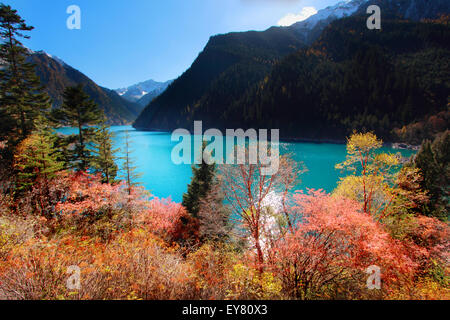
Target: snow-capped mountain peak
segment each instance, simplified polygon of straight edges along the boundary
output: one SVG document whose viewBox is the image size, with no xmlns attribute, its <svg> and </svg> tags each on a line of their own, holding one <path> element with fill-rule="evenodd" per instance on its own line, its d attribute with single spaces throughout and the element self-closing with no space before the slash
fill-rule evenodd
<svg viewBox="0 0 450 320">
<path fill-rule="evenodd" d="M 55 60 L 57 62 L 62 66 L 67 66 L 67 64 L 62 60 L 56 56 L 50 54 L 42 50 L 36 51 L 34 51 L 30 49 L 28 49 L 29 53 L 32 54 L 38 54 L 44 55 L 51 59 Z"/>
<path fill-rule="evenodd" d="M 318 11 L 316 14 L 303 21 L 297 23 L 292 26 L 297 29 L 301 29 L 305 28 L 310 30 L 314 28 L 319 22 L 329 20 L 334 20 L 350 16 L 355 13 L 358 9 L 363 3 L 368 2 L 368 0 L 345 0 L 340 2 L 333 6 L 328 7 Z"/>
<path fill-rule="evenodd" d="M 172 81 L 163 82 L 159 82 L 152 80 L 148 80 L 125 88 L 116 89 L 115 91 L 121 96 L 126 99 L 130 101 L 135 102 L 142 98 L 144 96 L 150 93 L 160 93 L 168 87 Z"/>
</svg>

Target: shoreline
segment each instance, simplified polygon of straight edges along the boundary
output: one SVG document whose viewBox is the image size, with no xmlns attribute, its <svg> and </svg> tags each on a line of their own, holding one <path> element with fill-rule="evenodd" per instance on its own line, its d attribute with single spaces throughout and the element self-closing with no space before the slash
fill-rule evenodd
<svg viewBox="0 0 450 320">
<path fill-rule="evenodd" d="M 336 144 L 341 145 L 346 144 L 346 140 L 340 139 L 333 139 L 325 138 L 321 139 L 309 138 L 285 137 L 280 137 L 279 141 L 286 143 L 303 143 L 326 144 Z M 417 151 L 420 149 L 420 145 L 412 145 L 407 143 L 397 142 L 384 142 L 383 145 L 390 147 L 397 150 L 410 150 Z M 153 132 L 170 133 L 170 131 L 166 131 L 159 129 L 142 128 L 132 127 L 137 131 L 149 132 Z"/>
</svg>

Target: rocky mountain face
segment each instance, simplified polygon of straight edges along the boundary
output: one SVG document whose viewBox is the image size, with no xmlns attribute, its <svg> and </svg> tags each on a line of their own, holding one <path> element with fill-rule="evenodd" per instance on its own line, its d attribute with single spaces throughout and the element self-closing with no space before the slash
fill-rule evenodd
<svg viewBox="0 0 450 320">
<path fill-rule="evenodd" d="M 338 19 L 344 18 L 352 15 L 359 10 L 361 6 L 368 2 L 368 0 L 345 0 L 347 1 L 342 1 L 333 6 L 330 6 L 324 9 L 320 10 L 314 15 L 303 21 L 298 22 L 289 27 L 297 32 L 297 35 L 306 43 L 310 44 L 316 40 L 324 29 L 332 22 Z"/>
<path fill-rule="evenodd" d="M 114 91 L 106 88 L 101 87 L 81 72 L 65 63 L 61 60 L 42 51 L 32 52 L 28 60 L 36 65 L 36 71 L 52 100 L 52 107 L 57 108 L 61 106 L 63 102 L 63 92 L 67 86 L 73 86 L 81 83 L 84 85 L 84 89 L 105 113 L 110 123 L 115 125 L 128 124 L 135 120 L 142 108 L 140 105 L 126 100 Z"/>
<path fill-rule="evenodd" d="M 170 80 L 165 82 L 159 82 L 152 80 L 147 80 L 147 81 L 136 84 L 128 87 L 115 90 L 120 96 L 127 100 L 132 102 L 136 102 L 144 107 L 154 98 L 161 94 L 174 80 Z"/>
</svg>

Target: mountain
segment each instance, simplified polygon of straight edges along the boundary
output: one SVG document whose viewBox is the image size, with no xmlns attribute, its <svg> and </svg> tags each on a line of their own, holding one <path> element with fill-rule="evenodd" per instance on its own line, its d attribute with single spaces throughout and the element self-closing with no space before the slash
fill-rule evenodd
<svg viewBox="0 0 450 320">
<path fill-rule="evenodd" d="M 305 46 L 298 38 L 293 30 L 286 28 L 274 28 L 261 32 L 253 31 L 212 36 L 203 51 L 199 55 L 190 68 L 177 79 L 159 96 L 154 99 L 144 110 L 134 124 L 138 128 L 170 129 L 176 127 L 181 121 L 185 112 L 189 113 L 198 104 L 201 99 L 205 100 L 211 108 L 220 109 L 220 105 L 227 104 L 231 99 L 244 93 L 247 88 L 259 82 L 271 69 L 276 62 L 283 57 Z"/>
<path fill-rule="evenodd" d="M 36 65 L 36 72 L 45 88 L 52 100 L 52 107 L 57 108 L 61 106 L 63 102 L 63 92 L 67 86 L 72 86 L 82 83 L 86 92 L 99 106 L 105 113 L 110 123 L 116 125 L 127 124 L 133 121 L 138 115 L 142 108 L 137 104 L 126 100 L 119 96 L 115 91 L 101 87 L 81 72 L 70 66 L 60 59 L 42 51 L 32 52 L 28 59 Z"/>
<path fill-rule="evenodd" d="M 173 81 L 173 80 L 168 82 L 167 86 L 164 86 L 158 89 L 156 89 L 146 94 L 139 99 L 136 103 L 143 107 L 144 108 L 154 99 L 163 93 L 167 88 Z"/>
<path fill-rule="evenodd" d="M 343 139 L 352 129 L 373 130 L 386 139 L 392 138 L 392 130 L 419 119 L 430 112 L 438 112 L 446 106 L 449 93 L 448 63 L 450 55 L 448 50 L 449 36 L 448 22 L 417 22 L 422 19 L 437 18 L 440 13 L 449 14 L 448 3 L 436 0 L 435 5 L 421 13 L 419 9 L 426 6 L 429 0 L 378 0 L 372 1 L 352 0 L 327 8 L 303 22 L 289 27 L 272 28 L 262 32 L 233 33 L 212 37 L 203 51 L 190 68 L 161 95 L 151 102 L 134 123 L 135 128 L 150 130 L 171 130 L 181 127 L 191 129 L 194 120 L 202 120 L 205 127 L 224 128 L 281 128 L 281 135 L 288 138 L 329 139 Z M 382 31 L 368 30 L 366 26 L 367 8 L 371 4 L 378 4 L 382 9 Z M 413 21 L 403 20 L 409 15 Z"/>
<path fill-rule="evenodd" d="M 276 63 L 289 54 L 307 46 L 319 37 L 323 29 L 332 21 L 355 12 L 359 6 L 369 0 L 354 0 L 341 2 L 334 6 L 321 10 L 315 15 L 304 21 L 289 27 L 273 27 L 261 32 L 254 31 L 224 34 L 211 37 L 205 48 L 187 71 L 179 78 L 162 94 L 153 100 L 143 111 L 134 124 L 135 128 L 165 130 L 175 128 L 188 118 L 192 110 L 200 106 L 210 111 L 206 117 L 216 119 L 221 116 L 222 110 L 227 108 L 231 102 L 236 100 L 265 77 Z"/>
<path fill-rule="evenodd" d="M 450 1 L 446 0 L 371 0 L 368 4 L 372 4 L 377 5 L 381 8 L 382 16 L 391 18 L 395 17 L 415 21 L 419 21 L 423 19 L 434 19 L 441 14 L 449 14 Z M 365 7 L 360 7 L 356 13 L 357 14 L 361 15 L 365 14 Z"/>
<path fill-rule="evenodd" d="M 281 128 L 280 134 L 287 138 L 322 139 L 344 140 L 353 130 L 374 132 L 383 139 L 391 141 L 395 139 L 394 130 L 446 109 L 450 91 L 449 63 L 450 59 L 450 25 L 436 22 L 421 23 L 411 21 L 383 19 L 382 31 L 372 31 L 365 27 L 366 17 L 350 17 L 333 22 L 323 33 L 320 39 L 309 48 L 290 55 L 274 67 L 269 76 L 259 85 L 231 105 L 224 113 L 224 117 L 210 125 L 220 128 L 227 126 L 249 128 Z M 202 119 L 204 110 L 199 109 L 193 118 Z"/>
<path fill-rule="evenodd" d="M 357 12 L 360 7 L 369 0 L 345 0 L 347 1 L 342 1 L 333 6 L 330 6 L 324 9 L 320 10 L 314 15 L 303 21 L 298 22 L 289 27 L 297 32 L 298 36 L 306 43 L 310 44 L 318 38 L 324 29 L 332 22 L 338 19 L 350 16 Z"/>
<path fill-rule="evenodd" d="M 127 100 L 132 102 L 136 102 L 140 105 L 145 106 L 154 98 L 162 93 L 174 80 L 170 80 L 165 82 L 158 82 L 153 80 L 149 80 L 144 82 L 139 83 L 126 88 L 116 89 L 115 91 L 122 97 Z"/>
</svg>

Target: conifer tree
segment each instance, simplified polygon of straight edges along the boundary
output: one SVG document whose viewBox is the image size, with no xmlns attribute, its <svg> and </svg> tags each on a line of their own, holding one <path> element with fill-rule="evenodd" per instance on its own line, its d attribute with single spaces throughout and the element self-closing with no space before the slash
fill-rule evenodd
<svg viewBox="0 0 450 320">
<path fill-rule="evenodd" d="M 133 187 L 140 185 L 139 181 L 138 181 L 142 174 L 135 171 L 137 167 L 136 167 L 134 163 L 134 159 L 132 157 L 133 150 L 131 149 L 131 145 L 132 141 L 130 140 L 130 136 L 128 130 L 126 130 L 124 140 L 125 138 L 124 145 L 124 156 L 121 158 L 123 161 L 121 178 L 126 181 L 128 194 L 131 195 Z"/>
<path fill-rule="evenodd" d="M 98 127 L 95 133 L 93 150 L 92 151 L 93 156 L 92 161 L 92 166 L 95 171 L 101 173 L 103 177 L 102 181 L 105 183 L 113 183 L 117 174 L 118 168 L 115 162 L 117 158 L 115 155 L 119 149 L 113 149 L 113 144 L 112 140 L 114 136 L 114 133 L 110 131 L 110 127 L 106 124 L 106 119 L 104 118 Z"/>
<path fill-rule="evenodd" d="M 2 121 L 2 135 L 8 135 L 9 140 L 13 142 L 12 145 L 14 145 L 27 137 L 34 130 L 34 119 L 43 112 L 47 111 L 50 105 L 50 100 L 47 94 L 43 90 L 33 64 L 26 62 L 30 52 L 21 44 L 20 38 L 28 39 L 30 37 L 22 33 L 32 31 L 33 27 L 27 25 L 23 19 L 9 6 L 0 3 L 0 37 L 4 40 L 0 45 L 0 63 L 4 65 L 0 70 L 0 117 Z"/>
<path fill-rule="evenodd" d="M 102 112 L 94 101 L 85 93 L 81 84 L 73 87 L 67 87 L 63 96 L 64 99 L 62 107 L 53 111 L 52 114 L 53 119 L 60 125 L 74 127 L 79 129 L 74 142 L 74 148 L 69 150 L 68 166 L 79 171 L 86 171 L 89 167 L 92 158 L 88 147 L 94 140 L 96 128 L 94 126 L 100 123 L 103 116 Z M 69 140 L 74 137 L 68 137 Z"/>
<path fill-rule="evenodd" d="M 423 142 L 421 147 L 414 160 L 415 166 L 421 171 L 423 178 L 422 187 L 429 192 L 430 198 L 430 204 L 428 208 L 424 208 L 424 213 L 433 216 L 446 220 L 450 211 L 449 191 L 450 171 L 450 131 L 448 130 L 436 138 L 433 143 L 427 140 Z"/>
<path fill-rule="evenodd" d="M 63 169 L 63 164 L 60 159 L 60 153 L 54 147 L 56 137 L 51 127 L 44 117 L 40 116 L 35 121 L 37 129 L 31 135 L 21 142 L 16 151 L 14 158 L 14 166 L 18 173 L 18 190 L 28 189 L 38 181 L 48 186 L 49 181 L 55 177 L 56 173 Z"/>
<path fill-rule="evenodd" d="M 192 168 L 193 175 L 192 180 L 188 187 L 187 193 L 184 194 L 182 204 L 193 217 L 197 218 L 199 213 L 200 205 L 200 201 L 206 197 L 208 193 L 211 189 L 216 170 L 216 164 L 208 164 L 203 160 L 199 166 L 194 165 Z M 203 157 L 205 157 L 204 152 L 207 143 L 203 142 L 202 151 Z"/>
</svg>

